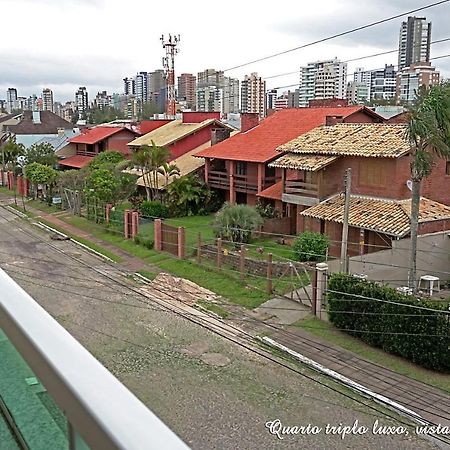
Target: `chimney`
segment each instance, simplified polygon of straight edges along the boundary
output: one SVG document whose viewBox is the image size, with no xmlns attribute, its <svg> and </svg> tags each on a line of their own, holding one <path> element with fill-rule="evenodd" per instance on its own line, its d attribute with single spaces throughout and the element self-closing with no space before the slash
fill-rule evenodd
<svg viewBox="0 0 450 450">
<path fill-rule="evenodd" d="M 241 131 L 242 133 L 247 131 L 255 127 L 259 124 L 259 113 L 241 113 Z"/>
<path fill-rule="evenodd" d="M 338 123 L 342 123 L 343 121 L 343 116 L 338 116 L 334 115 L 336 116 L 326 116 L 325 126 L 332 126 Z"/>
<path fill-rule="evenodd" d="M 32 120 L 34 124 L 40 124 L 41 122 L 41 118 L 40 111 L 33 111 L 32 114 Z"/>
<path fill-rule="evenodd" d="M 211 131 L 211 146 L 215 145 L 216 144 L 229 138 L 230 136 L 230 129 L 226 128 L 212 128 Z"/>
</svg>

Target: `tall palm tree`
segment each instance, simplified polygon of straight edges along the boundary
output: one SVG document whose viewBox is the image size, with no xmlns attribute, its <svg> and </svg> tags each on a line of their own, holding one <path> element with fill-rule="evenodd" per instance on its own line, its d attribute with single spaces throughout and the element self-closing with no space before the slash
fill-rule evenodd
<svg viewBox="0 0 450 450">
<path fill-rule="evenodd" d="M 416 261 L 421 182 L 431 174 L 435 157 L 442 158 L 450 158 L 450 82 L 448 81 L 428 88 L 423 88 L 419 94 L 410 114 L 407 130 L 407 137 L 411 146 L 411 161 L 410 166 L 411 170 L 412 190 L 411 213 L 411 241 L 409 267 L 408 282 L 409 287 L 416 292 Z"/>
<path fill-rule="evenodd" d="M 172 163 L 165 162 L 159 167 L 158 172 L 160 174 L 164 177 L 164 187 L 166 190 L 169 183 L 169 178 L 173 176 L 178 176 L 180 175 L 180 171 L 176 164 Z"/>
</svg>

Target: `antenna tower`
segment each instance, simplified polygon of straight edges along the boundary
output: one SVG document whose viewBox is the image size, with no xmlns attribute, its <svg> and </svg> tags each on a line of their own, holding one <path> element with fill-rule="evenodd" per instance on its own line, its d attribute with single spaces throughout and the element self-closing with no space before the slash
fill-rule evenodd
<svg viewBox="0 0 450 450">
<path fill-rule="evenodd" d="M 163 48 L 166 50 L 166 56 L 162 60 L 165 72 L 166 84 L 166 116 L 171 118 L 175 116 L 176 110 L 175 103 L 176 105 L 175 92 L 175 73 L 174 68 L 175 56 L 178 52 L 177 45 L 180 40 L 180 35 L 177 36 L 169 34 L 166 40 L 163 34 L 161 38 Z"/>
</svg>

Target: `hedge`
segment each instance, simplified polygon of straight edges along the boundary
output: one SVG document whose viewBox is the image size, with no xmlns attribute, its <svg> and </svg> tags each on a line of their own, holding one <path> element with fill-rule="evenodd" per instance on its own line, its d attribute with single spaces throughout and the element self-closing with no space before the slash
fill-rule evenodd
<svg viewBox="0 0 450 450">
<path fill-rule="evenodd" d="M 337 328 L 341 329 L 371 345 L 378 347 L 387 352 L 401 356 L 423 367 L 444 372 L 450 372 L 450 317 L 448 309 L 449 302 L 434 302 L 402 294 L 392 288 L 377 283 L 359 279 L 350 275 L 338 273 L 330 276 L 327 295 L 329 319 Z M 426 309 L 413 308 L 407 305 L 419 306 Z M 427 311 L 427 309 L 437 310 L 442 312 Z M 401 304 L 386 303 L 385 301 L 400 303 Z"/>
</svg>

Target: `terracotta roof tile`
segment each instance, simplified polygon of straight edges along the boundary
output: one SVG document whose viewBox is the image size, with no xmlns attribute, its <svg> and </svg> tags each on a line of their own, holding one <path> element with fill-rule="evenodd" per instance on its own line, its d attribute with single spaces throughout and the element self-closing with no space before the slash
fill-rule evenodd
<svg viewBox="0 0 450 450">
<path fill-rule="evenodd" d="M 280 181 L 265 189 L 258 194 L 256 195 L 259 197 L 277 200 L 281 200 L 282 196 L 283 188 L 282 181 Z"/>
<path fill-rule="evenodd" d="M 79 155 L 75 155 L 59 161 L 59 165 L 61 165 L 74 168 L 81 168 L 86 166 L 93 158 L 93 157 Z"/>
<path fill-rule="evenodd" d="M 269 167 L 293 169 L 311 171 L 315 171 L 319 170 L 333 162 L 340 157 L 338 156 L 322 156 L 324 155 L 298 154 L 288 153 L 273 161 L 269 163 Z"/>
<path fill-rule="evenodd" d="M 327 116 L 340 116 L 347 117 L 365 108 L 359 106 L 326 108 L 307 108 L 285 109 L 278 111 L 265 119 L 257 126 L 232 138 L 217 144 L 207 150 L 200 152 L 197 156 L 230 160 L 254 162 L 267 162 L 278 156 L 277 147 L 325 123 Z"/>
<path fill-rule="evenodd" d="M 402 124 L 355 124 L 341 123 L 331 126 L 321 126 L 290 141 L 285 144 L 278 147 L 278 151 L 287 151 L 293 153 L 311 153 L 325 155 L 338 155 L 353 156 L 376 157 L 390 157 L 395 158 L 407 153 L 410 149 L 406 136 L 406 125 Z"/>
<path fill-rule="evenodd" d="M 124 130 L 131 131 L 127 128 L 123 127 L 110 127 L 112 126 L 105 127 L 99 126 L 97 127 L 91 128 L 79 135 L 71 139 L 70 138 L 70 143 L 90 144 L 94 144 L 115 134 Z"/>
<path fill-rule="evenodd" d="M 351 226 L 375 231 L 398 237 L 402 237 L 409 233 L 410 229 L 410 199 L 404 200 L 392 200 L 352 195 L 350 201 L 349 224 Z M 344 199 L 343 195 L 338 194 L 300 213 L 302 215 L 308 217 L 341 223 L 343 222 Z M 450 207 L 428 199 L 421 198 L 419 219 L 419 223 L 437 220 L 450 219 Z"/>
</svg>

